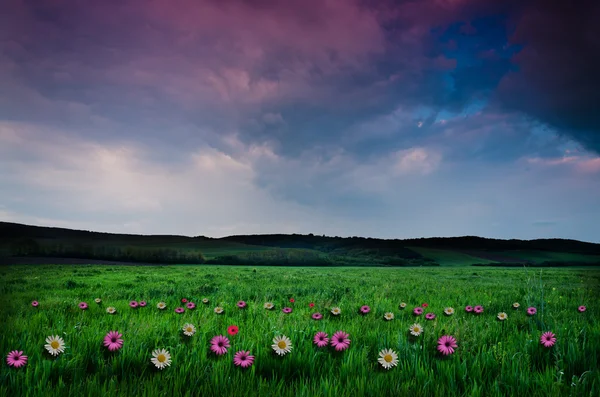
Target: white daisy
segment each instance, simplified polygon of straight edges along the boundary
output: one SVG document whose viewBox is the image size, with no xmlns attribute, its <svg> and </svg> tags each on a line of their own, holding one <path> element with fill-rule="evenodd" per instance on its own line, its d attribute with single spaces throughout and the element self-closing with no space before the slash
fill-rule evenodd
<svg viewBox="0 0 600 397">
<path fill-rule="evenodd" d="M 389 321 L 394 319 L 394 314 L 391 312 L 386 312 L 384 315 L 384 319 Z"/>
<path fill-rule="evenodd" d="M 164 310 L 166 307 L 166 303 L 162 302 L 160 302 L 157 304 L 157 308 L 161 310 Z"/>
<path fill-rule="evenodd" d="M 402 309 L 406 308 L 407 304 L 405 302 L 401 302 L 403 303 L 400 303 L 399 308 Z"/>
<path fill-rule="evenodd" d="M 274 304 L 270 302 L 266 302 L 264 305 L 264 308 L 268 310 L 270 310 L 274 308 Z"/>
<path fill-rule="evenodd" d="M 507 315 L 505 312 L 500 312 L 499 314 L 498 312 L 497 318 L 501 321 L 502 321 L 506 320 L 508 316 Z"/>
<path fill-rule="evenodd" d="M 116 308 L 111 306 L 112 307 L 107 307 L 106 311 L 108 312 L 106 313 L 112 314 L 116 313 Z"/>
<path fill-rule="evenodd" d="M 423 327 L 419 324 L 416 323 L 412 325 L 411 326 L 409 329 L 411 334 L 415 336 L 419 336 L 423 331 Z"/>
<path fill-rule="evenodd" d="M 44 346 L 48 352 L 52 355 L 56 356 L 61 353 L 64 352 L 65 344 L 63 339 L 57 335 L 55 336 L 50 336 L 45 339 L 46 343 L 48 343 Z"/>
<path fill-rule="evenodd" d="M 278 336 L 273 339 L 273 343 L 272 347 L 273 349 L 278 355 L 282 356 L 290 352 L 292 348 L 292 346 L 291 342 L 289 338 L 285 336 Z"/>
<path fill-rule="evenodd" d="M 392 367 L 397 365 L 398 361 L 398 356 L 396 352 L 395 352 L 391 349 L 383 349 L 383 350 L 379 352 L 379 356 L 378 361 L 384 368 L 389 370 Z"/>
<path fill-rule="evenodd" d="M 449 316 L 454 314 L 455 310 L 451 307 L 447 307 L 444 309 L 444 313 Z"/>
<path fill-rule="evenodd" d="M 99 298 L 95 298 L 94 301 L 98 304 L 100 304 L 102 300 Z"/>
<path fill-rule="evenodd" d="M 336 316 L 341 314 L 341 309 L 338 307 L 334 307 L 331 309 L 331 313 Z"/>
<path fill-rule="evenodd" d="M 196 331 L 196 329 L 194 325 L 187 323 L 189 324 L 185 324 L 182 329 L 184 334 L 187 336 L 193 336 Z"/>
<path fill-rule="evenodd" d="M 208 304 L 209 303 L 209 299 L 207 298 L 203 298 L 202 301 L 204 304 Z"/>
<path fill-rule="evenodd" d="M 514 302 L 513 304 L 513 308 L 517 309 L 518 307 L 519 309 L 520 305 L 518 302 Z"/>
<path fill-rule="evenodd" d="M 224 309 L 221 307 L 215 307 L 214 311 L 216 314 L 220 314 L 223 313 Z"/>
<path fill-rule="evenodd" d="M 171 362 L 171 357 L 169 353 L 169 352 L 164 349 L 157 349 L 152 352 L 152 356 L 151 361 L 158 369 L 162 370 L 165 366 L 170 366 Z"/>
</svg>

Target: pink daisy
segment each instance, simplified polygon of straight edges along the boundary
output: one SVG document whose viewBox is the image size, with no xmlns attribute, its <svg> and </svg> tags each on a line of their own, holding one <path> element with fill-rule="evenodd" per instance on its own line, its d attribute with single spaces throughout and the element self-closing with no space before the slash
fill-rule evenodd
<svg viewBox="0 0 600 397">
<path fill-rule="evenodd" d="M 238 351 L 234 356 L 233 360 L 235 365 L 237 366 L 241 366 L 242 368 L 246 368 L 252 365 L 254 360 L 254 356 L 250 355 L 250 351 Z"/>
<path fill-rule="evenodd" d="M 140 301 L 139 304 L 140 307 L 145 307 L 147 304 L 147 302 L 145 301 Z"/>
<path fill-rule="evenodd" d="M 286 307 L 285 306 L 282 310 L 284 314 L 285 313 L 288 314 L 292 312 L 292 308 Z"/>
<path fill-rule="evenodd" d="M 420 307 L 416 307 L 413 309 L 413 313 L 418 316 L 419 314 L 420 316 L 423 312 L 423 309 Z"/>
<path fill-rule="evenodd" d="M 78 303 L 80 304 L 78 305 L 81 310 L 86 310 L 88 308 L 88 304 L 85 302 L 80 302 L 82 303 Z"/>
<path fill-rule="evenodd" d="M 422 306 L 424 308 L 428 307 L 428 304 L 426 303 L 422 303 L 421 307 Z"/>
<path fill-rule="evenodd" d="M 453 336 L 444 335 L 438 340 L 438 344 L 437 349 L 439 351 L 444 355 L 449 355 L 454 353 L 454 349 L 458 347 L 457 346 L 456 340 Z"/>
<path fill-rule="evenodd" d="M 585 312 L 586 310 L 586 306 L 585 306 L 582 305 L 578 307 L 578 311 L 581 312 Z"/>
<path fill-rule="evenodd" d="M 529 307 L 527 310 L 527 314 L 530 316 L 532 316 L 536 314 L 537 313 L 537 309 L 534 307 Z"/>
<path fill-rule="evenodd" d="M 109 351 L 113 351 L 118 350 L 123 346 L 123 342 L 122 335 L 117 331 L 110 331 L 104 338 L 103 344 L 107 347 Z"/>
<path fill-rule="evenodd" d="M 471 312 L 473 311 L 473 307 L 469 305 L 468 304 L 465 308 L 466 313 L 467 312 Z"/>
<path fill-rule="evenodd" d="M 184 313 L 185 310 L 183 309 L 185 308 L 179 307 L 175 309 L 175 312 L 179 314 Z"/>
<path fill-rule="evenodd" d="M 26 365 L 28 356 L 23 355 L 23 351 L 19 351 L 15 350 L 16 351 L 11 351 L 7 356 L 6 360 L 8 365 L 11 366 L 18 368 L 22 366 Z"/>
<path fill-rule="evenodd" d="M 227 353 L 227 348 L 231 347 L 230 346 L 229 339 L 226 337 L 222 335 L 218 335 L 218 336 L 213 337 L 210 342 L 211 345 L 210 349 L 217 355 L 223 355 Z"/>
<path fill-rule="evenodd" d="M 327 334 L 323 332 L 318 332 L 314 337 L 313 342 L 320 348 L 327 346 L 329 342 L 329 339 Z"/>
<path fill-rule="evenodd" d="M 549 348 L 553 346 L 555 344 L 556 340 L 555 334 L 551 332 L 546 332 L 544 333 L 543 333 L 540 339 L 540 342 L 544 347 Z"/>
<path fill-rule="evenodd" d="M 335 349 L 337 351 L 342 351 L 348 348 L 350 343 L 349 334 L 346 333 L 342 331 L 337 331 L 333 336 L 331 340 L 331 344 Z"/>
<path fill-rule="evenodd" d="M 186 307 L 190 310 L 196 309 L 194 308 L 196 307 L 195 303 L 191 302 L 188 302 L 186 305 Z"/>
<path fill-rule="evenodd" d="M 133 308 L 137 308 L 138 306 L 138 302 L 136 301 L 130 301 L 129 304 L 130 307 Z"/>
<path fill-rule="evenodd" d="M 370 312 L 370 307 L 367 305 L 365 305 L 360 308 L 360 312 L 363 314 L 366 314 Z"/>
<path fill-rule="evenodd" d="M 432 320 L 436 318 L 435 314 L 430 312 L 425 315 L 425 318 L 428 320 Z"/>
<path fill-rule="evenodd" d="M 242 309 L 246 307 L 247 305 L 245 301 L 240 300 L 240 301 L 237 302 L 237 304 L 238 308 Z"/>
<path fill-rule="evenodd" d="M 318 320 L 322 319 L 323 315 L 322 314 L 317 312 L 312 315 L 312 319 L 317 320 Z"/>
<path fill-rule="evenodd" d="M 35 301 L 32 301 L 31 305 L 34 307 L 38 307 L 39 303 L 40 302 L 33 300 Z"/>
<path fill-rule="evenodd" d="M 474 313 L 479 314 L 483 313 L 484 309 L 481 305 L 478 305 L 473 308 Z"/>
</svg>

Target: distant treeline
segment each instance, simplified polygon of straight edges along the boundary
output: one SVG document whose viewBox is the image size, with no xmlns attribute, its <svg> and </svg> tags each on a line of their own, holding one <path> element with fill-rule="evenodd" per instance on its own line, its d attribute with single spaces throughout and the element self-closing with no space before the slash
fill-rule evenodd
<svg viewBox="0 0 600 397">
<path fill-rule="evenodd" d="M 600 266 L 600 262 L 576 262 L 576 263 L 564 261 L 543 261 L 545 262 L 531 263 L 515 263 L 511 262 L 493 263 L 489 263 L 473 264 L 470 266 L 489 267 L 565 267 L 574 266 L 579 267 L 596 266 Z"/>
</svg>

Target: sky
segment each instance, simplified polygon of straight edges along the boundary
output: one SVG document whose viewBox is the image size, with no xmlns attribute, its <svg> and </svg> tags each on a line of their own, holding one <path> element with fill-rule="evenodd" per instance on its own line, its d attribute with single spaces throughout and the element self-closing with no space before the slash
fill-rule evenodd
<svg viewBox="0 0 600 397">
<path fill-rule="evenodd" d="M 396 238 L 475 235 L 501 239 L 569 238 L 600 243 L 600 23 L 600 1 L 556 2 L 537 0 L 284 0 L 4 0 L 0 21 L 0 221 L 121 233 L 202 235 L 216 237 L 237 234 L 293 233 Z"/>
</svg>

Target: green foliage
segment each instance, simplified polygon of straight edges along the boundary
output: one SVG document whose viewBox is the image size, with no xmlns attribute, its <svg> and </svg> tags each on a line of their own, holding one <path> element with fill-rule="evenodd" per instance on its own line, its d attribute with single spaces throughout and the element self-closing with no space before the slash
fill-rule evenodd
<svg viewBox="0 0 600 397">
<path fill-rule="evenodd" d="M 516 395 L 539 396 L 593 396 L 600 394 L 599 269 L 555 269 L 545 270 L 482 268 L 428 268 L 341 268 L 206 266 L 47 266 L 3 266 L 0 281 L 0 315 L 3 319 L 0 352 L 5 355 L 13 349 L 23 350 L 30 358 L 26 368 L 12 369 L 3 362 L 0 368 L 0 395 L 25 396 L 103 395 L 134 396 L 174 395 L 379 396 L 493 396 Z M 331 334 L 340 329 L 350 333 L 351 347 L 344 353 L 316 349 L 310 339 L 320 329 Z M 240 333 L 231 339 L 233 347 L 225 357 L 217 358 L 209 352 L 208 340 L 215 335 L 224 334 L 231 323 L 240 326 Z M 459 347 L 454 355 L 443 359 L 435 351 L 436 339 L 445 333 L 456 336 Z M 44 339 L 51 334 L 63 336 L 67 346 L 65 353 L 53 359 L 43 352 Z M 275 357 L 270 349 L 271 339 L 280 333 L 292 338 L 293 352 L 284 357 Z M 109 354 L 100 343 L 110 329 L 124 333 L 124 348 L 116 354 Z M 164 347 L 170 351 L 174 363 L 160 372 L 150 364 L 151 350 Z M 399 353 L 399 365 L 387 372 L 377 364 L 377 352 L 390 347 Z M 248 349 L 256 356 L 255 365 L 246 371 L 232 365 L 233 352 Z M 425 301 L 437 316 L 436 320 L 415 319 L 410 310 Z M 547 350 L 538 344 L 541 333 L 551 329 L 557 336 L 557 345 Z M 183 296 L 197 303 L 198 307 L 179 316 L 174 311 Z M 408 327 L 416 320 L 426 328 L 420 338 L 409 338 Z M 189 339 L 183 338 L 180 329 L 186 321 L 196 325 L 198 332 Z M 463 309 L 465 305 L 484 305 L 484 315 L 467 315 Z M 127 304 L 131 300 L 148 300 L 148 308 L 130 309 Z M 538 307 L 538 314 L 530 318 L 524 313 L 529 304 Z M 343 309 L 340 318 L 330 316 L 328 310 L 335 305 Z M 357 311 L 362 304 L 371 305 L 371 313 L 363 317 Z M 319 323 L 310 318 L 310 314 L 317 310 L 326 315 Z M 455 307 L 456 314 L 447 318 L 441 311 L 447 306 Z M 241 298 L 249 303 L 245 310 L 236 309 L 235 304 Z M 397 316 L 393 321 L 383 321 L 383 314 L 389 310 Z M 218 316 L 212 311 L 217 304 L 225 307 L 225 314 Z M 263 310 L 264 301 L 274 301 L 276 310 Z M 506 322 L 496 321 L 497 312 L 509 313 Z M 155 308 L 158 301 L 165 301 L 169 307 L 163 312 Z M 283 306 L 293 306 L 295 311 L 287 316 L 280 311 Z M 85 300 L 91 307 L 83 312 L 76 305 Z M 105 313 L 108 305 L 118 308 L 115 316 Z M 585 313 L 576 312 L 580 303 L 589 307 Z M 512 310 L 513 301 L 521 302 L 520 310 Z M 409 303 L 406 310 L 397 309 L 400 302 Z M 29 305 L 33 299 L 40 301 L 38 309 Z M 211 300 L 208 306 L 200 302 L 205 296 Z M 92 300 L 101 297 L 100 306 Z M 314 311 L 307 306 L 314 301 Z"/>
</svg>

